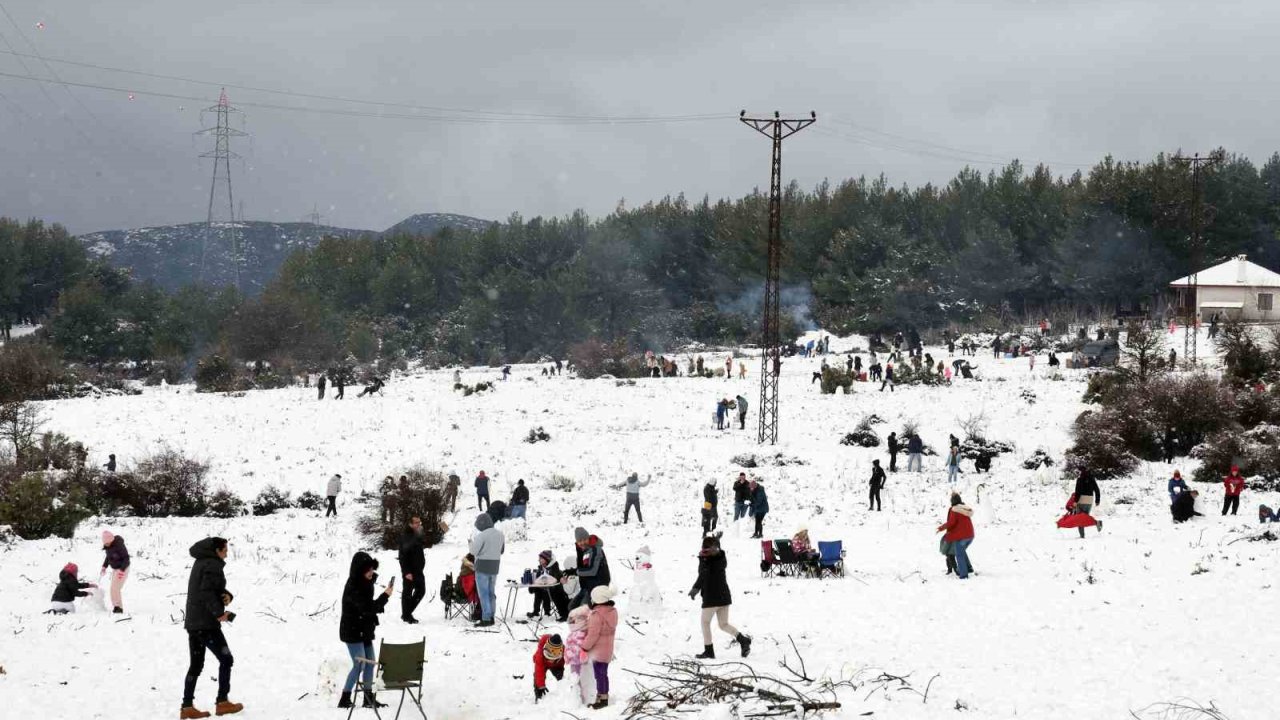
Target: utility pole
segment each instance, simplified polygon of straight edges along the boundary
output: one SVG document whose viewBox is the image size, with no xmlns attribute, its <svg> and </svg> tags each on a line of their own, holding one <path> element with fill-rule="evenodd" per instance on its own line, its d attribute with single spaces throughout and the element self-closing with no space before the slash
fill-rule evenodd
<svg viewBox="0 0 1280 720">
<path fill-rule="evenodd" d="M 227 196 L 229 243 L 236 289 L 241 289 L 241 254 L 234 222 L 235 210 L 230 164 L 230 159 L 242 157 L 230 149 L 231 137 L 244 137 L 248 134 L 230 126 L 230 116 L 242 112 L 229 104 L 224 88 L 216 105 L 205 109 L 201 113 L 214 113 L 216 117 L 215 127 L 205 127 L 195 134 L 214 136 L 214 149 L 199 156 L 213 159 L 213 172 L 210 189 L 206 227 L 202 245 L 199 279 L 204 280 L 211 236 L 213 232 L 215 194 L 220 182 L 225 183 Z"/>
<path fill-rule="evenodd" d="M 781 351 L 779 309 L 781 246 L 781 212 L 782 194 L 781 171 L 782 141 L 816 122 L 816 113 L 811 111 L 810 118 L 783 119 L 776 110 L 772 118 L 748 117 L 744 109 L 740 114 L 740 121 L 772 140 L 771 184 L 770 189 L 767 246 L 767 264 L 763 305 L 761 386 L 758 443 L 777 444 L 779 375 Z"/>
<path fill-rule="evenodd" d="M 1205 242 L 1203 235 L 1204 216 L 1203 199 L 1203 173 L 1222 159 L 1217 155 L 1202 157 L 1197 153 L 1191 158 L 1173 158 L 1178 164 L 1191 169 L 1191 195 L 1189 249 L 1191 269 L 1187 291 L 1190 301 L 1189 308 L 1184 305 L 1187 315 L 1184 321 L 1184 346 L 1183 355 L 1184 361 L 1189 369 L 1194 369 L 1197 363 L 1198 328 L 1199 322 L 1198 283 L 1198 272 L 1204 261 Z"/>
</svg>

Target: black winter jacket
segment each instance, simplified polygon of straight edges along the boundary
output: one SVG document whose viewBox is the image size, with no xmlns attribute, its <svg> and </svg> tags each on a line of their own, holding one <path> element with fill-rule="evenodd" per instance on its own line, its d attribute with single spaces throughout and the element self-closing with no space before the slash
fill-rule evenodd
<svg viewBox="0 0 1280 720">
<path fill-rule="evenodd" d="M 90 583 L 80 582 L 74 574 L 67 570 L 62 570 L 59 576 L 59 582 L 51 598 L 51 602 L 72 602 L 78 597 L 85 597 L 91 595 L 83 589 L 90 587 Z"/>
<path fill-rule="evenodd" d="M 102 567 L 105 568 L 110 567 L 115 570 L 124 570 L 128 568 L 130 564 L 130 557 L 122 536 L 115 536 L 110 545 L 105 547 L 105 555 Z"/>
<path fill-rule="evenodd" d="M 908 453 L 923 453 L 923 442 L 919 435 L 913 435 L 908 439 L 907 448 Z"/>
<path fill-rule="evenodd" d="M 1101 502 L 1100 490 L 1096 481 L 1089 473 L 1082 473 L 1076 482 L 1075 491 L 1077 498 L 1087 496 L 1093 496 L 1095 505 Z"/>
<path fill-rule="evenodd" d="M 529 501 L 529 491 L 527 487 L 518 485 L 514 490 L 511 497 L 511 505 L 527 505 Z"/>
<path fill-rule="evenodd" d="M 709 483 L 704 486 L 704 501 L 711 504 L 711 509 L 714 510 L 718 507 L 718 489 L 713 485 Z"/>
<path fill-rule="evenodd" d="M 701 593 L 703 608 L 727 606 L 731 604 L 731 595 L 726 576 L 727 559 L 723 551 L 719 549 L 713 554 L 699 556 L 698 574 L 697 579 L 692 589 Z"/>
<path fill-rule="evenodd" d="M 891 433 L 887 440 L 887 450 L 891 455 L 896 454 L 900 451 L 900 445 L 896 434 Z"/>
<path fill-rule="evenodd" d="M 407 528 L 402 536 L 399 548 L 399 562 L 402 574 L 422 574 L 425 568 L 424 539 L 422 535 Z"/>
<path fill-rule="evenodd" d="M 207 538 L 194 544 L 188 552 L 195 560 L 189 577 L 184 627 L 189 631 L 210 630 L 219 628 L 219 618 L 225 611 L 223 596 L 226 591 L 226 582 L 223 569 L 226 562 L 217 556 L 214 538 Z"/>
<path fill-rule="evenodd" d="M 885 471 L 880 466 L 873 466 L 872 474 L 870 480 L 870 486 L 873 491 L 881 488 L 885 485 L 886 477 Z"/>
<path fill-rule="evenodd" d="M 736 481 L 733 486 L 734 496 L 735 503 L 742 503 L 749 502 L 750 498 L 750 489 L 748 481 L 740 479 Z"/>
<path fill-rule="evenodd" d="M 345 643 L 364 643 L 373 641 L 378 621 L 377 614 L 382 613 L 388 601 L 388 595 L 376 592 L 375 585 L 377 579 L 376 572 L 372 580 L 366 579 L 363 574 L 370 568 L 377 569 L 378 562 L 365 552 L 356 552 L 352 560 L 349 576 L 343 591 L 339 632 L 340 640 Z"/>
</svg>

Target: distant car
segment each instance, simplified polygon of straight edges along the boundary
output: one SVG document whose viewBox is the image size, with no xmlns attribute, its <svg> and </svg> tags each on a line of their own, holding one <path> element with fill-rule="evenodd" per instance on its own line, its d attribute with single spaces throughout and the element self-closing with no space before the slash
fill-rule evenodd
<svg viewBox="0 0 1280 720">
<path fill-rule="evenodd" d="M 1081 351 L 1084 356 L 1089 367 L 1112 367 L 1118 364 L 1120 353 L 1119 343 L 1115 340 L 1107 339 L 1100 341 L 1094 341 L 1086 344 Z"/>
</svg>

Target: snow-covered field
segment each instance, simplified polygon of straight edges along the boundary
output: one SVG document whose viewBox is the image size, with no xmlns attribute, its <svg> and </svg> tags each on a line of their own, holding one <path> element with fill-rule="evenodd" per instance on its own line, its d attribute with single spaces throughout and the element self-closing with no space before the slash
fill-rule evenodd
<svg viewBox="0 0 1280 720">
<path fill-rule="evenodd" d="M 395 378 L 383 397 L 317 402 L 312 388 L 257 392 L 240 397 L 197 395 L 189 387 L 149 389 L 142 395 L 43 403 L 48 426 L 89 444 L 98 463 L 113 451 L 123 464 L 164 443 L 211 461 L 214 481 L 249 499 L 266 485 L 319 492 L 334 471 L 348 480 L 337 520 L 295 510 L 264 518 L 87 521 L 73 540 L 23 542 L 0 552 L 0 690 L 17 717 L 176 718 L 187 655 L 181 621 L 192 542 L 214 533 L 231 539 L 226 573 L 240 618 L 225 631 L 236 657 L 231 697 L 246 704 L 245 717 L 296 718 L 338 717 L 335 692 L 349 665 L 337 632 L 338 602 L 351 554 L 362 546 L 352 530 L 355 493 L 412 464 L 458 472 L 464 479 L 459 515 L 444 543 L 428 551 L 427 596 L 416 627 L 398 621 L 398 596 L 389 607 L 378 636 L 392 641 L 427 638 L 427 714 L 434 719 L 618 717 L 636 682 L 626 669 L 648 670 L 648 662 L 700 652 L 698 604 L 686 595 L 695 575 L 702 484 L 719 485 L 722 526 L 730 525 L 735 454 L 762 451 L 754 442 L 759 364 L 751 360 L 747 380 L 645 379 L 631 385 L 544 377 L 522 365 L 492 393 L 462 398 L 446 371 Z M 812 675 L 869 680 L 883 670 L 929 693 L 844 691 L 831 717 L 1127 718 L 1154 703 L 1182 698 L 1219 705 L 1233 720 L 1274 717 L 1280 542 L 1232 542 L 1255 528 L 1257 503 L 1280 506 L 1280 498 L 1246 492 L 1239 518 L 1219 518 L 1220 487 L 1201 487 L 1204 517 L 1177 527 L 1167 518 L 1166 465 L 1149 465 L 1132 478 L 1102 485 L 1104 532 L 1082 539 L 1055 526 L 1071 487 L 1052 470 L 1024 471 L 1021 461 L 1040 447 L 1060 459 L 1085 383 L 1079 370 L 1051 380 L 1043 356 L 1036 365 L 982 355 L 974 359 L 983 381 L 882 393 L 859 383 L 853 395 L 822 396 L 809 378 L 821 361 L 795 358 L 783 364 L 781 441 L 776 450 L 805 464 L 756 468 L 771 497 L 765 535 L 785 538 L 805 524 L 814 539 L 844 539 L 850 573 L 843 579 L 760 578 L 758 546 L 744 520 L 726 534 L 734 623 L 757 639 L 749 662 L 761 672 L 786 674 L 778 662 L 795 659 L 790 635 Z M 514 579 L 546 548 L 561 558 L 572 554 L 573 527 L 581 524 L 602 537 L 622 596 L 611 708 L 599 712 L 583 709 L 566 681 L 536 706 L 532 700 L 532 626 L 481 634 L 444 618 L 435 593 L 445 572 L 456 572 L 474 514 L 469 480 L 482 468 L 495 479 L 493 497 L 505 499 L 521 477 L 533 491 L 527 527 L 511 527 L 501 580 Z M 924 440 L 939 450 L 970 414 L 986 413 L 989 438 L 1017 444 L 980 477 L 966 461 L 958 489 L 976 509 L 975 576 L 962 583 L 946 576 L 935 527 L 945 517 L 947 485 L 940 458 L 928 457 L 924 474 L 891 474 L 882 513 L 867 512 L 866 490 L 871 460 L 886 453 L 837 444 L 866 412 L 881 416 L 880 436 L 918 419 Z M 126 538 L 134 559 L 124 618 L 90 610 L 63 619 L 42 615 L 62 564 L 75 560 L 89 577 L 102 561 L 97 538 L 105 527 Z M 630 609 L 631 574 L 621 562 L 648 545 L 663 595 L 662 611 L 646 614 Z M 608 487 L 633 471 L 653 478 L 642 494 L 646 523 L 622 525 L 623 494 Z M 746 431 L 715 431 L 714 402 L 741 393 L 752 402 Z M 216 661 L 209 656 L 196 705 L 212 707 Z M 545 488 L 553 473 L 580 479 L 584 487 L 569 493 Z M 718 656 L 736 659 L 738 649 L 716 630 Z M 395 572 L 395 552 L 378 551 L 384 579 Z M 532 445 L 520 440 L 538 425 L 553 439 Z M 726 706 L 682 717 L 735 718 Z M 464 372 L 464 382 L 497 378 L 497 371 Z M 531 608 L 531 596 L 521 593 L 518 617 Z"/>
</svg>

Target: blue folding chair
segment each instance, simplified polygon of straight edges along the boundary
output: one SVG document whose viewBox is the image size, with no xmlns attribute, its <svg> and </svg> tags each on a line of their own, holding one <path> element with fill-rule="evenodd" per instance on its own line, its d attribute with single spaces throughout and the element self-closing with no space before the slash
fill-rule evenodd
<svg viewBox="0 0 1280 720">
<path fill-rule="evenodd" d="M 844 560 L 845 554 L 842 541 L 818 541 L 819 559 L 819 575 L 825 570 L 840 576 L 844 576 Z"/>
</svg>

